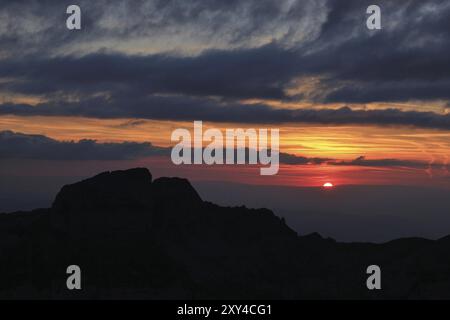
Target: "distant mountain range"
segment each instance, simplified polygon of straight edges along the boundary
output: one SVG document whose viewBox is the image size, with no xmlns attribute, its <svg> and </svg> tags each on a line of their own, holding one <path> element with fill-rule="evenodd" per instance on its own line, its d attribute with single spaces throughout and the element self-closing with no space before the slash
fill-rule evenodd
<svg viewBox="0 0 450 320">
<path fill-rule="evenodd" d="M 355 243 L 339 243 L 316 234 L 300 236 L 286 225 L 285 221 L 266 209 L 249 209 L 245 207 L 222 207 L 202 200 L 196 191 L 187 180 L 178 178 L 161 178 L 154 180 L 147 169 L 139 168 L 123 171 L 105 172 L 94 177 L 62 188 L 51 208 L 0 215 L 0 299 L 38 298 L 43 299 L 105 299 L 126 298 L 149 299 L 397 299 L 405 298 L 416 299 L 450 298 L 450 236 L 434 241 L 417 238 L 400 239 L 383 244 Z M 382 290 L 368 290 L 366 286 L 366 267 L 374 264 L 380 266 L 382 271 Z M 66 268 L 70 265 L 79 265 L 82 271 L 82 290 L 68 290 L 66 286 Z"/>
</svg>

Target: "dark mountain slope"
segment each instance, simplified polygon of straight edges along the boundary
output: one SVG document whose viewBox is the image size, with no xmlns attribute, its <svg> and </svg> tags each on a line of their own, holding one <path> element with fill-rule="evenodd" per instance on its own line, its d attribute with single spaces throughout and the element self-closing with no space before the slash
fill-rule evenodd
<svg viewBox="0 0 450 320">
<path fill-rule="evenodd" d="M 63 187 L 51 208 L 31 212 L 0 215 L 0 298 L 145 298 L 164 299 L 187 298 L 266 298 L 287 299 L 312 298 L 450 298 L 450 237 L 434 242 L 422 239 L 403 239 L 380 245 L 359 243 L 341 244 L 316 234 L 300 237 L 270 211 L 265 209 L 229 208 L 203 202 L 187 180 L 176 178 L 161 178 L 153 181 L 147 169 L 134 169 L 126 171 L 107 172 L 75 184 Z M 366 267 L 377 263 L 382 269 L 382 290 L 374 292 L 366 289 Z M 73 264 L 82 268 L 82 291 L 70 291 L 66 289 L 66 267 Z"/>
</svg>

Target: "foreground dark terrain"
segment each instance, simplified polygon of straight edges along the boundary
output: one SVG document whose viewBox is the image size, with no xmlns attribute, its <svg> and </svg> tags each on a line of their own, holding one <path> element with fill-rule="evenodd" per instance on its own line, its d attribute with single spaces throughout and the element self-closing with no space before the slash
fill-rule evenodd
<svg viewBox="0 0 450 320">
<path fill-rule="evenodd" d="M 331 298 L 347 299 L 412 298 L 450 298 L 450 237 L 434 241 L 416 238 L 402 239 L 383 244 L 338 243 L 330 239 L 324 239 L 317 234 L 299 236 L 269 210 L 222 207 L 203 201 L 187 180 L 176 178 L 160 178 L 153 181 L 147 169 L 133 169 L 126 171 L 106 172 L 84 181 L 63 187 L 51 208 L 0 215 L 0 299 L 25 298 L 62 299 L 96 298 L 102 299 L 121 298 L 179 299 L 254 298 L 294 299 Z M 366 267 L 374 263 L 382 268 L 382 290 L 369 291 L 366 287 Z M 82 291 L 69 291 L 66 287 L 66 267 L 75 264 L 82 268 Z"/>
</svg>

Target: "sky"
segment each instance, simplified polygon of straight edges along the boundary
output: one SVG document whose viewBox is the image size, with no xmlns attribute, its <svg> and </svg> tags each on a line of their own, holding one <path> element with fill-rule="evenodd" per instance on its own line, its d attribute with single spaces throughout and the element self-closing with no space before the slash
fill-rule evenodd
<svg viewBox="0 0 450 320">
<path fill-rule="evenodd" d="M 102 171 L 146 165 L 155 175 L 185 176 L 194 181 L 221 181 L 262 186 L 318 187 L 329 181 L 336 185 L 422 186 L 447 190 L 450 186 L 449 164 L 450 130 L 450 2 L 443 0 L 422 1 L 354 0 L 226 0 L 75 1 L 82 11 L 82 30 L 66 29 L 66 9 L 73 1 L 2 0 L 0 4 L 0 177 L 42 177 L 87 176 Z M 192 129 L 194 120 L 202 120 L 206 128 L 276 128 L 280 130 L 281 166 L 277 176 L 261 177 L 254 166 L 175 166 L 170 162 L 171 132 L 178 128 Z M 375 3 L 381 7 L 381 30 L 370 30 L 366 27 L 367 7 Z"/>
</svg>

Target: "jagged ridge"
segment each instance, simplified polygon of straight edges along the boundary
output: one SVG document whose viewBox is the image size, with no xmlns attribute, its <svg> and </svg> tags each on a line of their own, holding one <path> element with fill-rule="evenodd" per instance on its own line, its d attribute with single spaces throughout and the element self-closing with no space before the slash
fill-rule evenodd
<svg viewBox="0 0 450 320">
<path fill-rule="evenodd" d="M 56 197 L 52 207 L 27 213 L 0 215 L 0 284 L 0 297 L 83 298 L 251 298 L 297 299 L 302 298 L 450 298 L 450 259 L 447 253 L 450 248 L 449 238 L 433 241 L 418 239 L 403 239 L 382 245 L 364 244 L 341 244 L 316 234 L 300 237 L 270 210 L 222 207 L 203 201 L 187 180 L 178 178 L 161 178 L 154 180 L 147 169 L 139 168 L 123 171 L 106 172 L 72 185 L 64 186 Z M 77 263 L 83 270 L 83 291 L 70 293 L 65 287 L 66 266 Z M 383 271 L 383 291 L 369 292 L 365 286 L 365 268 L 371 264 L 379 264 Z"/>
</svg>

